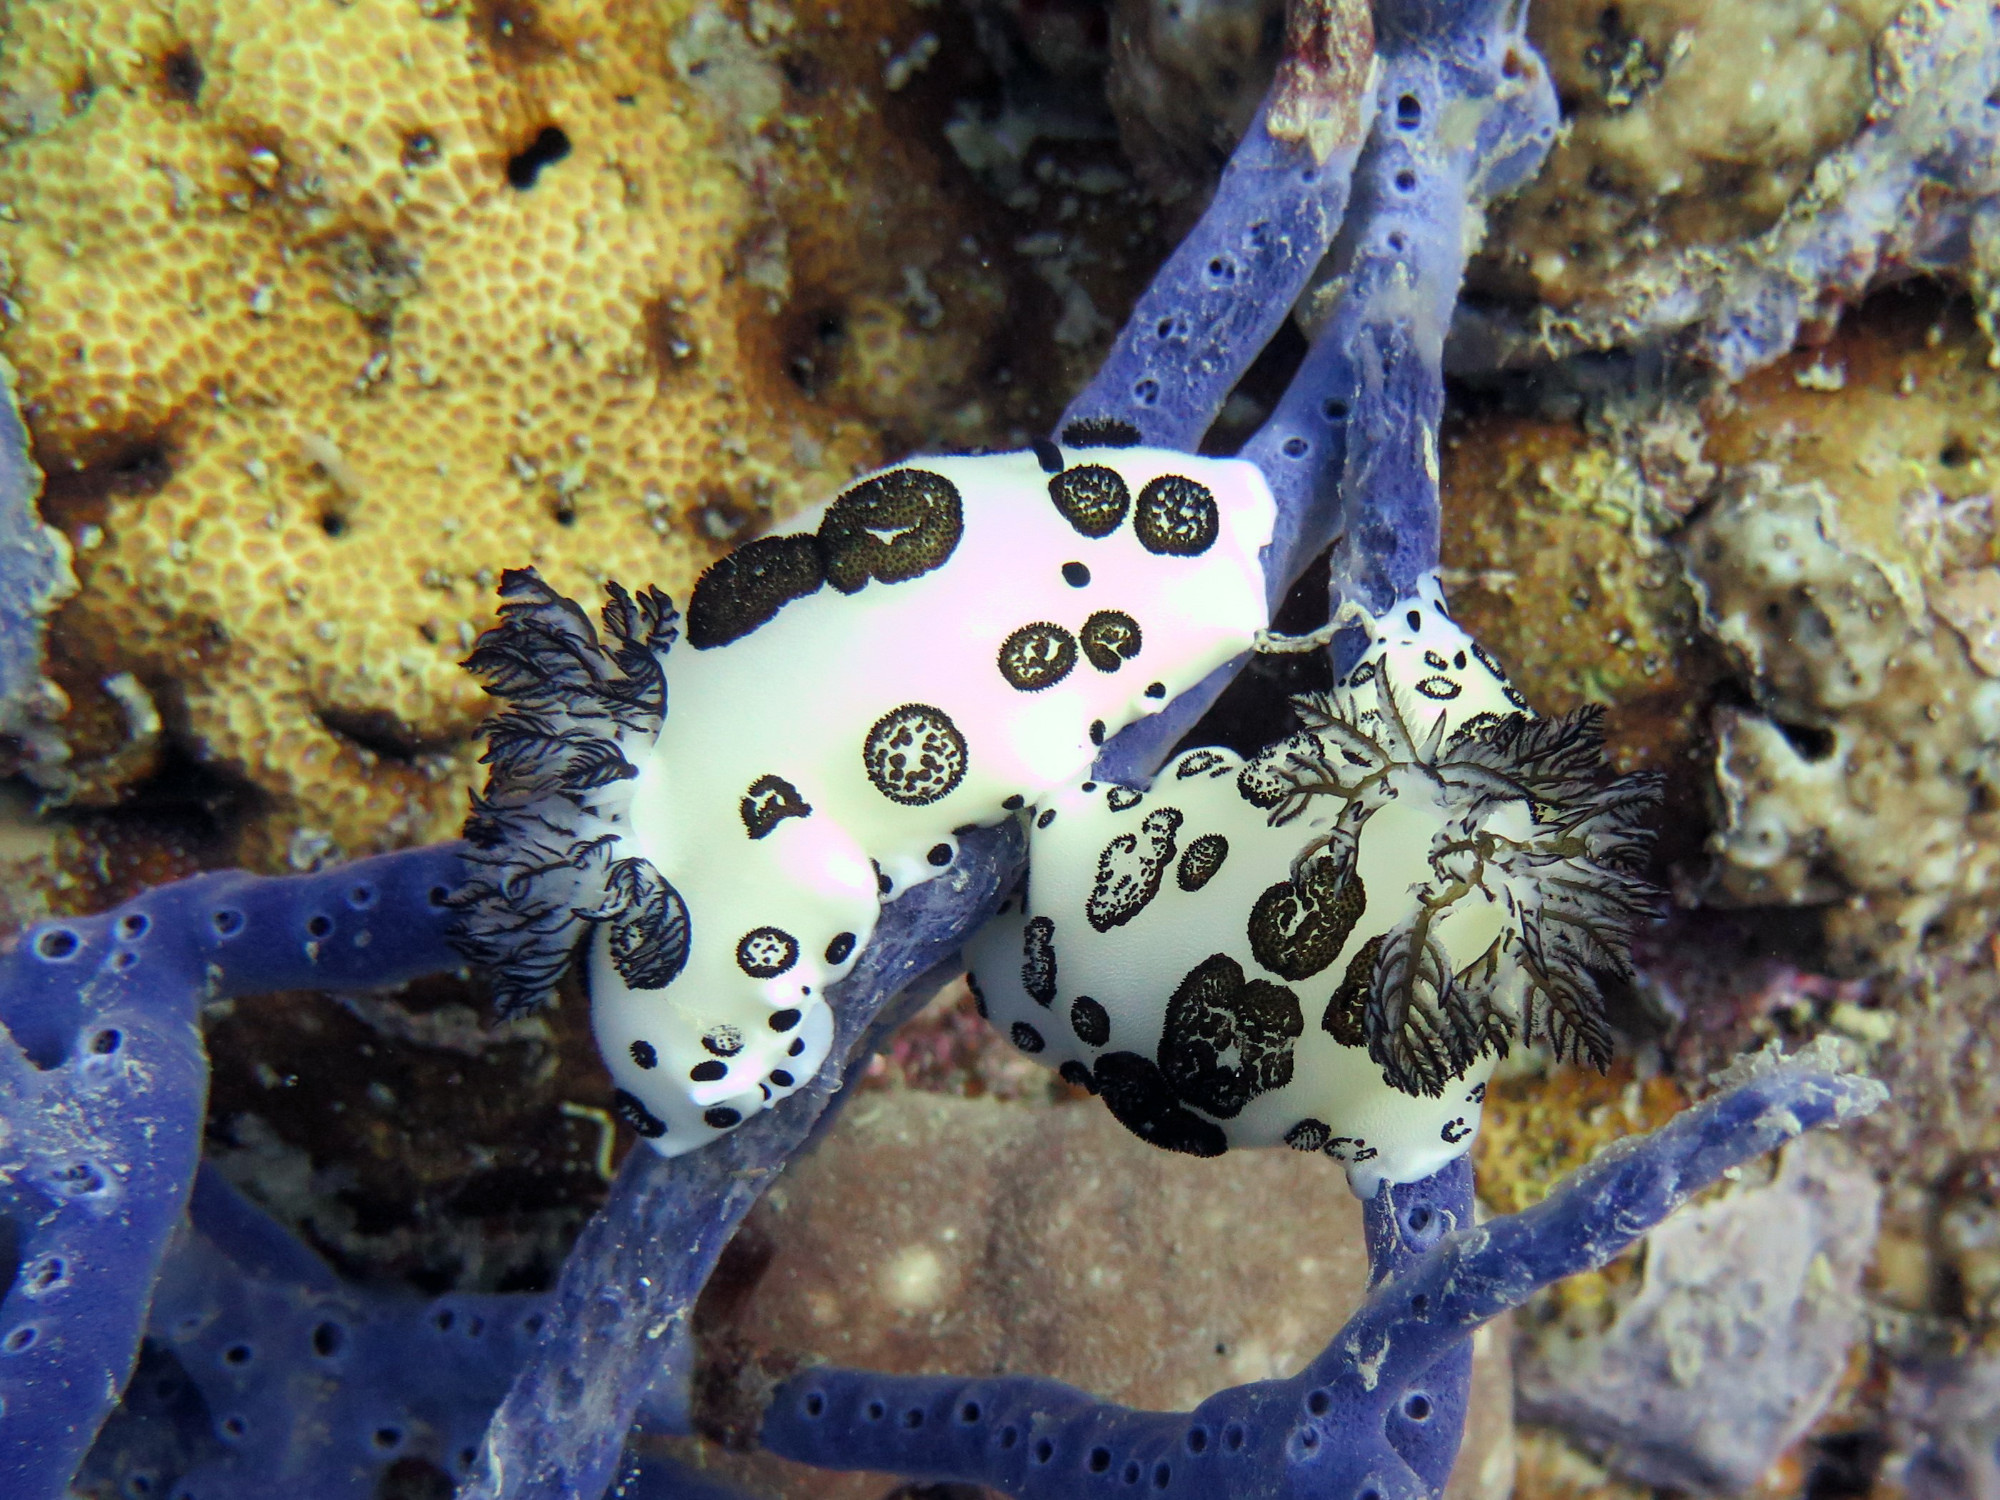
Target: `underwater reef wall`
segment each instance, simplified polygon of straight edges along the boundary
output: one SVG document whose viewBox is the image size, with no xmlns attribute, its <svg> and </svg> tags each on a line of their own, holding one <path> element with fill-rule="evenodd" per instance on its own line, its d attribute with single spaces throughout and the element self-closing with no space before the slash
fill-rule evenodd
<svg viewBox="0 0 2000 1500">
<path fill-rule="evenodd" d="M 158 765 L 160 737 L 134 755 L 135 717 L 155 712 L 169 738 L 256 804 L 230 833 L 228 856 L 266 868 L 296 867 L 439 837 L 454 829 L 486 701 L 455 664 L 486 619 L 498 569 L 530 562 L 572 592 L 610 576 L 646 577 L 679 594 L 718 551 L 862 469 L 914 445 L 988 442 L 1005 423 L 985 381 L 1005 356 L 1008 274 L 990 269 L 984 212 L 937 135 L 908 127 L 879 51 L 916 19 L 895 5 L 619 6 L 487 3 L 144 7 L 94 3 L 10 7 L 0 62 L 0 252 L 8 294 L 0 350 L 21 369 L 20 397 L 49 483 L 43 509 L 75 546 L 81 589 L 55 624 L 54 671 L 70 697 L 63 792 L 75 803 L 114 804 Z"/>
</svg>

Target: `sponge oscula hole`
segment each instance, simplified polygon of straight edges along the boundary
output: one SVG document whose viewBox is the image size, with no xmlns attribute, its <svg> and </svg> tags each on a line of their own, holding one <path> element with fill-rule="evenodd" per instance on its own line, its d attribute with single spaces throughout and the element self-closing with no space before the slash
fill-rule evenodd
<svg viewBox="0 0 2000 1500">
<path fill-rule="evenodd" d="M 38 958 L 50 962 L 62 962 L 73 958 L 82 946 L 80 936 L 71 929 L 64 927 L 45 929 L 35 937 L 33 951 Z"/>
</svg>

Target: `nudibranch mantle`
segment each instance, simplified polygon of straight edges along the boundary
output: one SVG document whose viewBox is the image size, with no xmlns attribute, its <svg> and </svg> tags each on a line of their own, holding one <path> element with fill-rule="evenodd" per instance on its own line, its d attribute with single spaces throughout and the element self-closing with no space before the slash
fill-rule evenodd
<svg viewBox="0 0 2000 1500">
<path fill-rule="evenodd" d="M 1449 618 L 1434 578 L 1370 626 L 1369 646 L 1330 694 L 1298 699 L 1303 728 L 1248 761 L 1223 748 L 1192 748 L 1169 762 L 1146 792 L 1079 778 L 1046 800 L 1031 829 L 1028 887 L 967 946 L 975 993 L 990 1022 L 1021 1049 L 1098 1095 L 1134 1133 L 1166 1148 L 1209 1157 L 1233 1147 L 1285 1144 L 1343 1161 L 1357 1193 L 1428 1176 L 1470 1146 L 1490 1072 L 1513 1036 L 1546 1036 L 1559 1053 L 1605 1062 L 1610 1048 L 1592 970 L 1624 972 L 1630 933 L 1655 899 L 1634 869 L 1647 844 L 1640 819 L 1657 794 L 1653 777 L 1604 775 L 1594 712 L 1537 720 L 1497 664 Z"/>
<path fill-rule="evenodd" d="M 503 1008 L 533 1004 L 553 983 L 588 926 L 593 1028 L 615 1079 L 618 1113 L 665 1155 L 695 1149 L 803 1085 L 823 1064 L 833 1031 L 825 994 L 867 944 L 884 900 L 951 867 L 958 829 L 998 822 L 1079 775 L 1118 729 L 1160 708 L 1251 645 L 1268 618 L 1261 552 L 1271 541 L 1277 508 L 1262 473 L 1250 463 L 1133 446 L 1060 449 L 1044 443 L 1031 452 L 911 460 L 862 479 L 779 535 L 754 540 L 710 567 L 695 584 L 678 647 L 664 596 L 609 590 L 603 645 L 582 611 L 526 573 L 509 575 L 501 619 L 467 662 L 509 706 L 489 731 L 489 784 L 467 827 L 475 859 L 492 873 L 461 894 L 460 948 L 500 975 Z M 658 697 L 658 712 L 630 713 L 625 701 Z"/>
</svg>

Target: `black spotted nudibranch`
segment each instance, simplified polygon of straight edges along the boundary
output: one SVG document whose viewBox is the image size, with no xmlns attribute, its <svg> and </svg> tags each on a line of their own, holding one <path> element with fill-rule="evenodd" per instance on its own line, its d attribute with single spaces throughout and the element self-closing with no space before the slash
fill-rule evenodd
<svg viewBox="0 0 2000 1500">
<path fill-rule="evenodd" d="M 754 540 L 712 565 L 693 587 L 680 646 L 666 597 L 608 586 L 601 627 L 525 569 L 503 580 L 501 622 L 479 640 L 467 663 L 507 706 L 489 728 L 489 778 L 465 830 L 480 874 L 457 896 L 460 951 L 496 973 L 502 1010 L 519 1010 L 546 997 L 587 931 L 593 1027 L 615 1079 L 618 1113 L 666 1155 L 695 1149 L 804 1084 L 823 1063 L 833 1031 L 825 993 L 868 943 L 884 899 L 951 866 L 955 829 L 996 823 L 1081 775 L 1110 734 L 1163 706 L 1250 645 L 1267 618 L 1260 552 L 1272 539 L 1276 503 L 1255 465 L 1155 449 L 1040 445 L 1035 452 L 916 460 L 864 478 L 781 534 Z"/>
<path fill-rule="evenodd" d="M 1032 825 L 1028 887 L 966 949 L 980 1008 L 1015 1045 L 1098 1095 L 1130 1130 L 1164 1148 L 1210 1157 L 1234 1146 L 1285 1144 L 1334 1156 L 1365 1198 L 1381 1180 L 1415 1181 L 1466 1150 L 1477 1127 L 1487 1078 L 1512 1037 L 1545 1037 L 1559 1054 L 1604 1063 L 1611 1047 L 1593 971 L 1625 972 L 1631 931 L 1657 900 L 1636 870 L 1648 843 L 1641 819 L 1657 796 L 1655 777 L 1606 775 L 1594 709 L 1547 721 L 1534 717 L 1496 664 L 1447 617 L 1434 581 L 1373 625 L 1369 649 L 1331 694 L 1298 700 L 1303 728 L 1247 762 L 1226 749 L 1190 749 L 1163 769 L 1147 792 L 1079 779 L 1048 799 Z"/>
</svg>

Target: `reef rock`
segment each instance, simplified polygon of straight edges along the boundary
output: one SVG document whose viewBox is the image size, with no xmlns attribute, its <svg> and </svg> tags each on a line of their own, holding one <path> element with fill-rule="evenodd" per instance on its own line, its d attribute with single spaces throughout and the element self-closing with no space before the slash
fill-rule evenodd
<svg viewBox="0 0 2000 1500">
<path fill-rule="evenodd" d="M 903 1372 L 1002 1371 L 1048 1375 L 1132 1406 L 1186 1410 L 1219 1386 L 1292 1374 L 1317 1353 L 1365 1293 L 1366 1269 L 1358 1207 L 1331 1163 L 1283 1151 L 1239 1152 L 1210 1162 L 1150 1148 L 1093 1105 L 1043 1108 L 906 1091 L 861 1096 L 813 1154 L 794 1163 L 740 1230 L 698 1309 L 704 1430 L 739 1447 L 751 1437 L 745 1420 L 773 1381 L 814 1360 Z M 1489 1329 L 1477 1339 L 1469 1431 L 1450 1490 L 1460 1500 L 1499 1500 L 1512 1488 L 1511 1412 L 1504 1337 Z M 764 1495 L 861 1500 L 891 1487 L 881 1476 L 835 1476 L 705 1444 L 699 1457 Z"/>
<path fill-rule="evenodd" d="M 1993 515 L 1990 441 L 2000 390 L 1968 319 L 1925 298 L 1874 307 L 1818 352 L 1796 354 L 1743 384 L 1711 427 L 1708 451 L 1726 471 L 1717 501 L 1686 530 L 1682 549 L 1709 628 L 1746 676 L 1751 703 L 1717 709 L 1715 896 L 1749 904 L 1835 905 L 1828 927 L 1849 965 L 1876 966 L 1986 930 L 2000 870 L 2000 758 L 2000 680 L 1991 671 Z"/>
<path fill-rule="evenodd" d="M 130 737 L 125 681 L 178 739 L 255 803 L 233 856 L 263 865 L 305 864 L 451 833 L 486 701 L 454 663 L 487 619 L 497 569 L 533 562 L 557 588 L 582 595 L 607 575 L 679 594 L 722 546 L 909 444 L 985 441 L 994 413 L 979 400 L 1004 302 L 933 129 L 908 128 L 884 60 L 916 42 L 924 20 L 906 6 L 756 2 L 744 17 L 699 0 L 636 8 L 507 0 L 377 0 L 290 7 L 88 1 L 8 10 L 0 40 L 0 252 L 7 273 L 0 350 L 19 367 L 22 403 L 48 483 L 44 511 L 75 543 L 82 589 L 56 623 L 54 674 L 75 703 L 66 727 L 84 800 L 116 801 L 151 762 L 93 775 Z"/>
<path fill-rule="evenodd" d="M 1874 1240 L 1878 1195 L 1872 1176 L 1847 1161 L 1839 1145 L 1816 1139 L 1790 1146 L 1774 1181 L 1686 1209 L 1648 1236 L 1643 1281 L 1601 1332 L 1541 1332 L 1521 1370 L 1519 1392 L 1525 1418 L 1554 1425 L 1607 1452 L 1614 1467 L 1644 1482 L 1702 1493 L 1749 1489 L 1826 1406 L 1845 1371 L 1851 1346 L 1864 1335 L 1858 1286 Z"/>
</svg>

